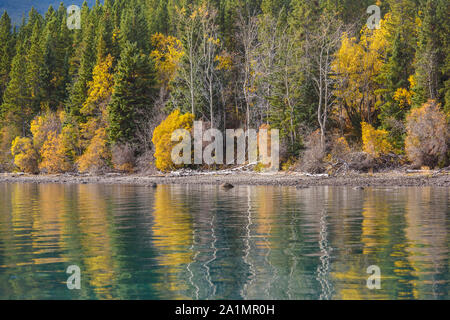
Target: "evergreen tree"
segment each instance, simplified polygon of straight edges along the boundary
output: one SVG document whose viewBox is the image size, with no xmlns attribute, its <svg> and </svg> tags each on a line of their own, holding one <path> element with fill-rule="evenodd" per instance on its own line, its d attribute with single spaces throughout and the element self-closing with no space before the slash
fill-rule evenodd
<svg viewBox="0 0 450 320">
<path fill-rule="evenodd" d="M 389 1 L 391 11 L 386 20 L 388 33 L 388 45 L 386 62 L 379 76 L 378 81 L 385 87 L 380 91 L 383 95 L 384 104 L 381 104 L 379 118 L 384 129 L 389 130 L 391 140 L 398 146 L 402 146 L 404 138 L 403 131 L 395 129 L 404 121 L 405 116 L 409 109 L 408 105 L 402 105 L 395 97 L 399 90 L 409 90 L 411 77 L 414 73 L 414 67 L 412 63 L 414 60 L 417 40 L 416 31 L 416 21 L 417 3 L 413 0 L 402 0 L 398 1 L 393 0 Z"/>
<path fill-rule="evenodd" d="M 114 28 L 113 24 L 111 8 L 105 7 L 102 14 L 100 18 L 99 24 L 97 28 L 97 60 L 104 58 L 109 54 L 110 54 L 117 59 L 120 53 L 117 46 L 115 46 L 115 42 L 113 38 Z"/>
<path fill-rule="evenodd" d="M 30 103 L 30 92 L 25 84 L 26 84 L 26 67 L 27 63 L 25 51 L 22 43 L 18 48 L 17 52 L 12 62 L 10 77 L 10 81 L 5 91 L 3 103 L 0 109 L 2 112 L 2 117 L 9 125 L 13 126 L 19 130 L 24 137 L 29 131 L 29 124 L 34 115 Z"/>
<path fill-rule="evenodd" d="M 150 30 L 152 34 L 158 32 L 166 35 L 170 32 L 169 18 L 168 7 L 167 9 L 168 4 L 167 0 L 158 0 L 153 4 L 156 5 L 156 9 L 152 11 L 150 18 L 151 23 Z"/>
<path fill-rule="evenodd" d="M 81 47 L 81 55 L 82 55 L 77 77 L 70 89 L 69 100 L 67 104 L 70 112 L 76 118 L 80 117 L 80 109 L 87 97 L 88 88 L 88 84 L 92 79 L 92 72 L 96 62 L 96 52 L 94 47 L 95 41 L 95 32 L 93 23 L 86 26 L 87 29 L 85 37 L 83 39 Z"/>
<path fill-rule="evenodd" d="M 65 19 L 58 16 L 57 12 L 53 11 L 48 14 L 46 25 L 42 34 L 42 48 L 44 56 L 44 68 L 43 72 L 44 94 L 44 102 L 50 106 L 54 111 L 58 107 L 62 106 L 67 97 L 66 96 L 66 91 L 69 68 L 68 50 L 71 50 L 71 41 L 67 33 L 67 26 L 63 22 L 65 23 Z"/>
<path fill-rule="evenodd" d="M 127 42 L 124 46 L 115 77 L 115 81 L 111 103 L 108 107 L 110 126 L 109 131 L 111 142 L 133 142 L 135 132 L 139 119 L 150 112 L 155 98 L 156 92 L 155 87 L 156 81 L 156 77 L 153 64 L 147 56 L 141 53 L 136 44 Z"/>
<path fill-rule="evenodd" d="M 2 103 L 3 97 L 4 92 L 9 81 L 9 74 L 14 51 L 14 47 L 12 31 L 11 20 L 7 13 L 5 11 L 0 19 L 0 104 Z"/>
<path fill-rule="evenodd" d="M 144 52 L 148 52 L 150 36 L 148 32 L 148 26 L 144 11 L 142 7 L 138 4 L 137 0 L 132 0 L 128 6 L 124 10 L 121 17 L 120 30 L 120 42 L 122 50 L 126 47 L 128 42 L 135 43 L 137 44 L 137 48 L 144 51 Z"/>
<path fill-rule="evenodd" d="M 440 1 L 427 0 L 421 17 L 421 21 L 418 34 L 418 48 L 416 53 L 415 64 L 416 71 L 415 76 L 414 98 L 415 106 L 422 106 L 429 98 L 441 102 L 444 106 L 445 90 L 442 90 L 445 86 L 444 82 L 449 78 L 445 70 L 445 61 L 449 54 L 448 50 L 449 48 L 448 33 L 450 30 L 447 23 L 448 17 L 444 15 L 445 10 L 450 8 L 447 1 L 438 0 Z"/>
<path fill-rule="evenodd" d="M 31 108 L 35 111 L 33 112 L 38 112 L 40 108 L 40 105 L 43 94 L 43 82 L 42 75 L 44 68 L 44 59 L 43 52 L 41 46 L 40 40 L 41 32 L 40 27 L 38 22 L 36 22 L 33 31 L 32 35 L 30 39 L 30 48 L 26 55 L 26 76 L 25 74 L 26 85 L 29 90 L 30 94 L 30 98 Z"/>
</svg>

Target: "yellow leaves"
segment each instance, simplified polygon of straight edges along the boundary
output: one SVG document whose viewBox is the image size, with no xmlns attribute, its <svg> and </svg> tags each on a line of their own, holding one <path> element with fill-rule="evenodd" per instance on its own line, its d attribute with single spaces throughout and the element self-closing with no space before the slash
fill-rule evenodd
<svg viewBox="0 0 450 320">
<path fill-rule="evenodd" d="M 114 82 L 114 79 L 112 69 L 113 59 L 111 55 L 108 55 L 104 60 L 99 62 L 95 67 L 93 71 L 93 80 L 89 83 L 89 87 L 88 96 L 80 111 L 84 115 L 99 115 L 106 119 L 106 104 L 112 94 L 112 90 Z"/>
<path fill-rule="evenodd" d="M 371 30 L 365 27 L 361 30 L 361 38 L 359 43 L 355 37 L 351 37 L 346 33 L 343 34 L 340 49 L 336 52 L 332 67 L 336 75 L 334 77 L 337 81 L 337 85 L 334 93 L 343 103 L 356 112 L 360 112 L 362 117 L 367 116 L 374 112 L 377 106 L 379 84 L 376 80 L 383 67 L 388 46 L 387 36 L 386 21 L 382 20 L 380 29 Z"/>
<path fill-rule="evenodd" d="M 34 147 L 38 150 L 41 148 L 47 138 L 48 134 L 52 131 L 59 131 L 61 124 L 59 117 L 54 113 L 50 112 L 46 112 L 46 113 L 33 119 L 31 123 L 31 131 L 33 135 L 33 141 Z"/>
<path fill-rule="evenodd" d="M 220 44 L 220 39 L 218 38 L 216 39 L 212 37 L 209 37 L 207 40 L 207 42 L 212 44 L 216 46 L 219 46 Z"/>
<path fill-rule="evenodd" d="M 408 79 L 408 80 L 410 84 L 410 89 L 413 89 L 417 84 L 416 77 L 413 75 L 411 75 Z"/>
<path fill-rule="evenodd" d="M 387 154 L 393 151 L 393 147 L 392 146 L 387 139 L 388 133 L 386 130 L 376 129 L 366 122 L 361 122 L 362 129 L 363 151 L 371 155 L 372 157 L 377 158 L 383 154 Z"/>
<path fill-rule="evenodd" d="M 383 53 L 386 51 L 388 44 L 388 31 L 386 27 L 389 19 L 389 15 L 386 15 L 385 19 L 380 20 L 380 29 L 370 29 L 365 25 L 361 31 L 361 38 L 360 42 L 362 46 L 369 49 L 374 52 Z"/>
<path fill-rule="evenodd" d="M 156 68 L 160 82 L 166 85 L 173 80 L 175 76 L 181 60 L 184 54 L 183 47 L 181 41 L 176 38 L 172 36 L 165 36 L 160 33 L 157 33 L 152 36 L 152 43 L 155 48 L 150 54 L 151 58 L 155 61 Z"/>
<path fill-rule="evenodd" d="M 11 152 L 14 157 L 14 162 L 17 167 L 21 170 L 27 173 L 33 173 L 33 174 L 38 172 L 38 157 L 37 153 L 34 148 L 31 139 L 26 137 L 17 137 L 13 140 L 11 148 Z"/>
<path fill-rule="evenodd" d="M 408 90 L 404 88 L 398 88 L 394 94 L 393 99 L 398 103 L 401 108 L 405 108 L 412 105 L 412 98 L 414 94 L 413 88 L 416 86 L 416 80 L 414 75 L 411 75 L 408 80 L 410 84 L 410 89 L 412 90 Z"/>
<path fill-rule="evenodd" d="M 216 68 L 218 69 L 216 70 L 223 70 L 228 71 L 232 69 L 233 62 L 231 56 L 229 55 L 224 54 L 222 55 L 216 55 L 215 60 L 218 64 Z"/>
<path fill-rule="evenodd" d="M 163 120 L 159 126 L 154 129 L 152 142 L 155 146 L 155 157 L 156 159 L 155 164 L 158 169 L 162 171 L 168 171 L 176 168 L 177 167 L 173 162 L 171 157 L 173 148 L 178 142 L 171 142 L 172 134 L 179 129 L 184 129 L 188 131 L 191 131 L 194 119 L 194 114 L 188 113 L 181 115 L 179 110 L 175 110 L 164 120 Z"/>
<path fill-rule="evenodd" d="M 411 105 L 411 103 L 412 93 L 406 89 L 402 88 L 398 88 L 400 89 L 397 89 L 393 96 L 393 99 L 398 102 L 401 108 L 404 108 Z"/>
<path fill-rule="evenodd" d="M 108 161 L 110 160 L 110 151 L 107 144 L 108 142 L 106 128 L 99 128 L 96 132 L 85 152 L 77 161 L 78 168 L 80 172 L 95 172 L 99 171 L 108 165 Z"/>
<path fill-rule="evenodd" d="M 356 38 L 349 38 L 348 35 L 344 35 L 342 39 L 342 43 L 341 47 L 336 54 L 336 58 L 333 64 L 333 69 L 338 75 L 338 77 L 346 80 L 345 86 L 340 86 L 336 91 L 336 95 L 345 101 L 349 106 L 353 106 L 362 98 L 362 93 L 359 86 L 363 79 L 362 80 L 363 75 L 361 71 L 364 69 L 363 62 L 365 54 L 363 47 L 356 43 L 355 42 Z"/>
<path fill-rule="evenodd" d="M 67 114 L 62 111 L 58 113 L 48 112 L 43 115 L 36 117 L 31 123 L 31 131 L 33 135 L 33 140 L 34 148 L 39 151 L 40 156 L 42 160 L 39 166 L 39 170 L 51 173 L 56 173 L 69 171 L 72 167 L 71 160 L 75 155 L 74 147 L 76 146 L 69 140 L 69 134 L 75 134 L 69 131 L 73 129 L 70 124 L 62 128 L 62 124 L 66 122 L 67 118 Z"/>
<path fill-rule="evenodd" d="M 48 134 L 47 139 L 42 147 L 40 151 L 42 159 L 42 161 L 39 165 L 39 169 L 48 173 L 60 173 L 65 172 L 70 170 L 72 166 L 66 154 L 66 148 L 63 141 L 62 136 L 53 131 Z"/>
</svg>

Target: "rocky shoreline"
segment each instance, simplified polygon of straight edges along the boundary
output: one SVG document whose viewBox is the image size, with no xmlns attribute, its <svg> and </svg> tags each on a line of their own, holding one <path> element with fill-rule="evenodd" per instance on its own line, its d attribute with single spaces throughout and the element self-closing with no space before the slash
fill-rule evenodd
<svg viewBox="0 0 450 320">
<path fill-rule="evenodd" d="M 241 173 L 218 174 L 213 172 L 202 173 L 159 175 L 132 175 L 111 173 L 102 175 L 86 175 L 72 174 L 50 175 L 28 175 L 21 173 L 6 173 L 0 174 L 0 183 L 26 183 L 45 184 L 49 183 L 66 184 L 126 184 L 148 186 L 176 184 L 183 185 L 219 185 L 230 184 L 234 186 L 243 185 L 263 185 L 300 187 L 319 186 L 349 186 L 353 187 L 386 186 L 404 187 L 409 186 L 423 186 L 450 187 L 450 171 L 423 171 L 411 172 L 391 171 L 389 172 L 370 174 L 354 173 L 338 176 L 312 175 L 297 173 L 286 173 L 282 172 L 270 174 L 245 172 Z"/>
</svg>

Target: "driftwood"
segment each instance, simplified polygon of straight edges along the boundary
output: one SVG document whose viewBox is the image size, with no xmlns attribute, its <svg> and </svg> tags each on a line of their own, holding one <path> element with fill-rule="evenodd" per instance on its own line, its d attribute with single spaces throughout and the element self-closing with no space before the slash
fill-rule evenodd
<svg viewBox="0 0 450 320">
<path fill-rule="evenodd" d="M 192 170 L 188 169 L 184 169 L 176 171 L 171 172 L 168 176 L 183 176 L 214 175 L 226 175 L 230 174 L 248 172 L 248 171 L 244 169 L 248 169 L 256 165 L 258 163 L 251 163 L 239 167 L 228 169 L 216 171 L 209 171 L 205 172 Z"/>
</svg>

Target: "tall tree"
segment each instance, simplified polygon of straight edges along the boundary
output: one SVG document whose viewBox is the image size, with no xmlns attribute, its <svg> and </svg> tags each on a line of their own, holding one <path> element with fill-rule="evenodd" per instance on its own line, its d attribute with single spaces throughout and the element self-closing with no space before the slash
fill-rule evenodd
<svg viewBox="0 0 450 320">
<path fill-rule="evenodd" d="M 25 84 L 29 90 L 30 96 L 31 108 L 37 113 L 40 109 L 40 104 L 42 100 L 43 96 L 43 89 L 44 85 L 42 75 L 44 68 L 44 56 L 40 41 L 41 37 L 41 29 L 38 22 L 36 22 L 30 40 L 30 48 L 26 55 L 27 68 L 25 78 L 26 82 Z"/>
<path fill-rule="evenodd" d="M 26 84 L 26 66 L 27 64 L 25 51 L 22 43 L 18 48 L 17 52 L 12 62 L 10 77 L 11 79 L 5 91 L 3 103 L 1 107 L 2 114 L 2 118 L 6 120 L 8 124 L 13 126 L 20 130 L 23 137 L 28 133 L 30 122 L 34 115 L 30 102 L 30 92 L 25 84 Z"/>
<path fill-rule="evenodd" d="M 9 81 L 9 74 L 11 66 L 11 62 L 13 57 L 14 51 L 14 45 L 12 32 L 11 19 L 5 11 L 0 19 L 0 104 L 2 103 L 3 97 L 4 92 Z"/>
<path fill-rule="evenodd" d="M 315 90 L 317 97 L 317 118 L 320 129 L 321 137 L 321 147 L 325 151 L 325 142 L 328 120 L 331 110 L 335 103 L 334 99 L 333 90 L 335 80 L 332 75 L 332 66 L 335 53 L 339 47 L 343 29 L 342 23 L 331 14 L 322 14 L 317 25 L 317 29 L 308 36 L 305 43 L 305 69 L 308 76 L 313 81 Z"/>
<path fill-rule="evenodd" d="M 437 1 L 427 0 L 422 14 L 419 18 L 420 22 L 418 34 L 418 46 L 415 59 L 415 64 L 416 74 L 415 72 L 414 102 L 416 106 L 420 106 L 429 99 L 436 100 L 440 102 L 444 102 L 444 83 L 449 77 L 449 73 L 445 71 L 445 62 L 449 55 L 449 44 L 448 37 L 450 29 L 448 25 L 448 11 L 450 8 L 448 1 Z"/>
<path fill-rule="evenodd" d="M 88 88 L 88 84 L 92 79 L 92 72 L 96 62 L 96 53 L 94 45 L 95 43 L 95 31 L 93 23 L 88 23 L 85 27 L 87 30 L 82 42 L 80 68 L 79 66 L 78 74 L 69 90 L 70 91 L 69 100 L 67 104 L 70 112 L 73 116 L 78 117 L 80 116 L 80 109 L 87 98 Z"/>
<path fill-rule="evenodd" d="M 111 142 L 133 142 L 135 138 L 136 127 L 138 126 L 139 120 L 152 111 L 152 106 L 155 99 L 157 91 L 155 90 L 156 76 L 152 61 L 138 49 L 137 44 L 128 42 L 124 46 L 117 69 L 111 102 L 108 107 L 108 111 L 110 124 L 109 131 Z"/>
</svg>

